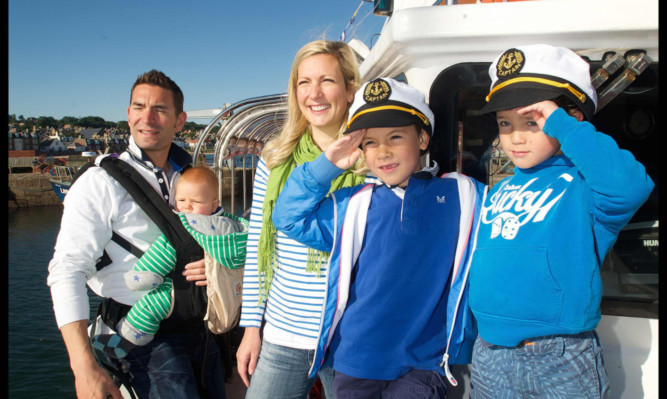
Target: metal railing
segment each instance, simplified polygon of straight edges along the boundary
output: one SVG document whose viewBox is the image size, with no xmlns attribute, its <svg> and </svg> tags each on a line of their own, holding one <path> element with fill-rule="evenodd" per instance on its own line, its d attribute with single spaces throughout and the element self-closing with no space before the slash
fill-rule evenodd
<svg viewBox="0 0 667 399">
<path fill-rule="evenodd" d="M 287 94 L 279 94 L 252 98 L 231 105 L 225 108 L 215 117 L 211 121 L 200 135 L 193 156 L 195 165 L 199 164 L 199 155 L 206 141 L 212 138 L 215 143 L 213 157 L 212 168 L 220 182 L 219 195 L 223 196 L 225 172 L 230 174 L 231 211 L 234 212 L 236 197 L 236 156 L 241 156 L 242 192 L 243 207 L 244 215 L 249 209 L 248 202 L 252 194 L 252 187 L 248 187 L 247 180 L 248 168 L 253 181 L 257 158 L 261 155 L 261 149 L 266 142 L 279 132 L 286 118 L 287 110 Z M 251 155 L 251 163 L 247 166 L 246 157 Z"/>
</svg>

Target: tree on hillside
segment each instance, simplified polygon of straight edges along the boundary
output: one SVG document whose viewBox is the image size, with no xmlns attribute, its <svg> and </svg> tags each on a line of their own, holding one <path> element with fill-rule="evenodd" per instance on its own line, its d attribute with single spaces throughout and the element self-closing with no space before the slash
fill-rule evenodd
<svg viewBox="0 0 667 399">
<path fill-rule="evenodd" d="M 129 125 L 127 121 L 119 121 L 117 125 L 118 129 L 123 130 L 121 131 L 129 132 Z"/>
<path fill-rule="evenodd" d="M 37 120 L 35 124 L 38 127 L 45 127 L 43 128 L 50 127 L 57 128 L 59 124 L 57 120 L 55 118 L 48 116 L 40 116 Z"/>
<path fill-rule="evenodd" d="M 183 131 L 189 130 L 193 132 L 195 131 L 202 130 L 207 126 L 205 125 L 198 124 L 194 122 L 186 122 L 182 130 Z"/>
<path fill-rule="evenodd" d="M 79 118 L 71 116 L 66 116 L 61 119 L 60 120 L 60 124 L 64 126 L 69 124 L 70 125 L 75 126 L 79 124 Z"/>
<path fill-rule="evenodd" d="M 103 118 L 96 116 L 85 116 L 87 117 L 80 118 L 79 121 L 78 125 L 83 127 L 96 128 L 106 127 L 106 122 Z"/>
</svg>

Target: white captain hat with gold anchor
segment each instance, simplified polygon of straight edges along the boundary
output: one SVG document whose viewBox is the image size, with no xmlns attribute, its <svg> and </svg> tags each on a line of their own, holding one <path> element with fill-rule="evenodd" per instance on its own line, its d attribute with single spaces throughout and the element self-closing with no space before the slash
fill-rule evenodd
<svg viewBox="0 0 667 399">
<path fill-rule="evenodd" d="M 398 127 L 416 124 L 432 137 L 434 124 L 434 115 L 426 103 L 424 95 L 416 89 L 404 83 L 391 78 L 377 78 L 363 85 L 355 94 L 354 100 L 349 111 L 349 117 L 345 134 L 361 129 L 380 127 Z"/>
<path fill-rule="evenodd" d="M 505 51 L 494 60 L 489 69 L 489 75 L 492 81 L 490 91 L 486 98 L 487 104 L 480 110 L 484 113 L 526 106 L 542 101 L 555 99 L 563 95 L 570 99 L 584 114 L 589 122 L 594 115 L 597 104 L 597 97 L 596 92 L 591 83 L 589 64 L 580 56 L 570 49 L 543 44 L 534 44 L 512 48 Z"/>
</svg>

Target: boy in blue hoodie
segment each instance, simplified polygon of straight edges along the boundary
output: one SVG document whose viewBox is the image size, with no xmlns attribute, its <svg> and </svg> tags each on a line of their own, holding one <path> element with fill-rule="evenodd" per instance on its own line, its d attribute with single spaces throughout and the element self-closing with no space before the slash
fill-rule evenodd
<svg viewBox="0 0 667 399">
<path fill-rule="evenodd" d="M 609 383 L 604 368 L 600 343 L 595 329 L 601 316 L 600 307 L 602 288 L 600 269 L 604 258 L 622 229 L 648 197 L 654 186 L 644 168 L 629 152 L 620 149 L 612 138 L 596 131 L 590 121 L 596 109 L 596 93 L 590 82 L 590 66 L 580 56 L 568 49 L 539 44 L 509 49 L 499 56 L 489 68 L 492 84 L 483 112 L 495 111 L 502 148 L 514 165 L 515 174 L 503 180 L 491 189 L 482 209 L 481 219 L 470 277 L 470 305 L 478 325 L 479 335 L 474 347 L 471 383 L 472 398 L 525 397 L 571 398 L 576 397 L 606 397 Z"/>
<path fill-rule="evenodd" d="M 336 398 L 423 398 L 442 397 L 446 394 L 445 374 L 455 386 L 447 364 L 469 364 L 472 344 L 477 334 L 467 302 L 467 278 L 471 244 L 485 187 L 474 179 L 454 173 L 437 178 L 437 166 L 421 168 L 421 155 L 427 150 L 433 129 L 433 115 L 420 92 L 405 84 L 389 78 L 380 78 L 367 83 L 357 92 L 349 113 L 347 135 L 336 141 L 315 161 L 301 165 L 292 172 L 275 206 L 273 221 L 279 231 L 317 250 L 330 251 L 328 287 L 313 372 L 321 366 L 328 351 L 333 370 Z M 332 180 L 355 163 L 360 154 L 360 146 L 372 175 L 366 183 L 328 193 Z"/>
</svg>

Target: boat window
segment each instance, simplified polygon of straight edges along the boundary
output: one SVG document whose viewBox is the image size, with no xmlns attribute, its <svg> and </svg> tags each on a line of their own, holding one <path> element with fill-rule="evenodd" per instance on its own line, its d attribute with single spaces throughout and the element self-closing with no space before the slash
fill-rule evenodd
<svg viewBox="0 0 667 399">
<path fill-rule="evenodd" d="M 660 146 L 658 135 L 659 130 L 658 62 L 653 62 L 635 81 L 596 114 L 592 122 L 598 130 L 612 136 L 621 148 L 628 150 L 645 166 L 656 187 L 649 198 L 619 235 L 618 239 L 604 261 L 601 272 L 604 290 L 601 308 L 603 314 L 635 317 L 658 318 L 658 250 L 659 244 L 658 201 Z M 441 172 L 457 171 L 473 177 L 492 186 L 505 177 L 513 174 L 513 166 L 497 143 L 498 132 L 494 114 L 479 114 L 489 90 L 490 81 L 488 74 L 489 63 L 465 63 L 452 66 L 442 71 L 434 81 L 429 94 L 429 104 L 435 115 L 436 120 L 430 155 L 441 167 Z M 592 74 L 604 63 L 600 60 L 590 62 Z M 622 68 L 609 78 L 608 83 L 622 73 Z"/>
</svg>

